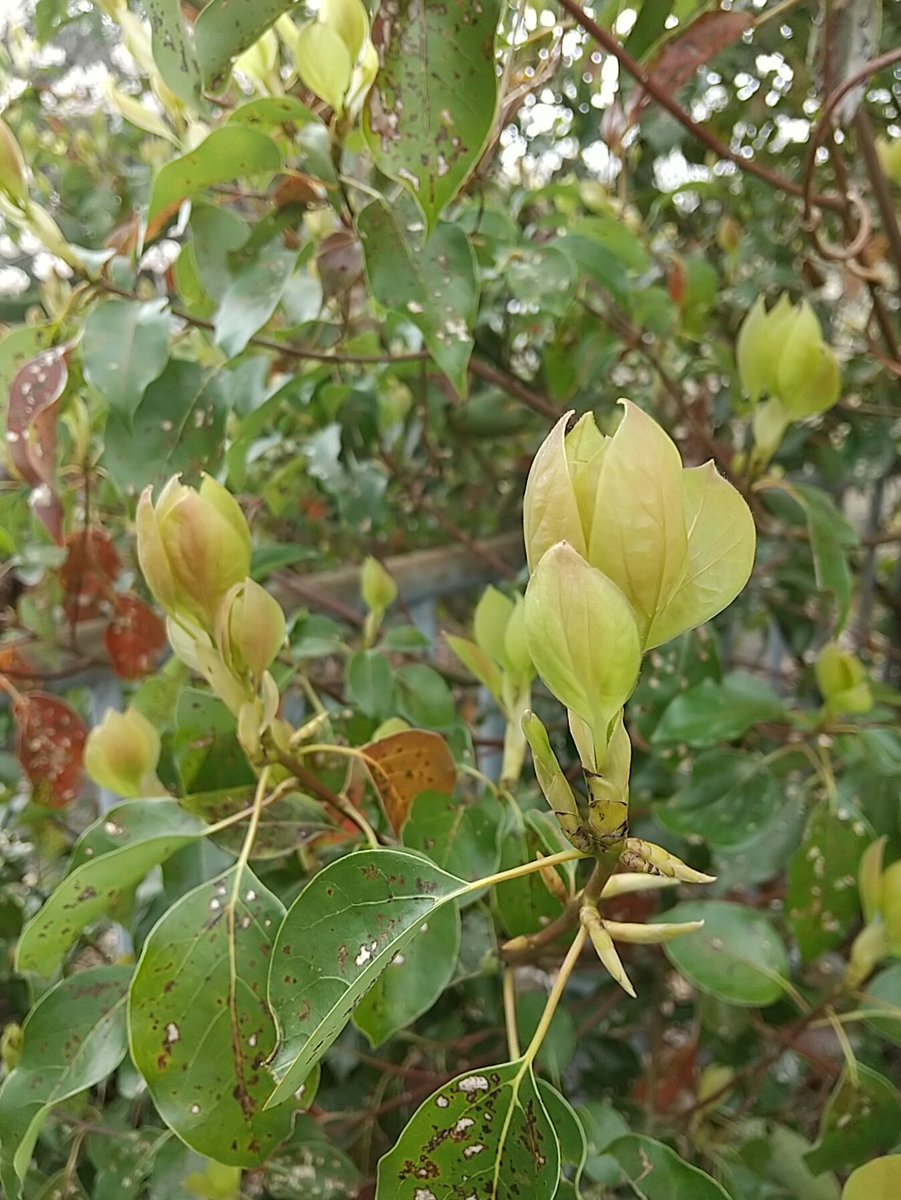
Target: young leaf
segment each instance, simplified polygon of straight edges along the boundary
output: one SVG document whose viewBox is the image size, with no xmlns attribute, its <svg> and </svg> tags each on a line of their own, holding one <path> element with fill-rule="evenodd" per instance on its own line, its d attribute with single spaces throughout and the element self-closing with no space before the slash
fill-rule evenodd
<svg viewBox="0 0 901 1200">
<path fill-rule="evenodd" d="M 457 194 L 476 165 L 494 123 L 497 88 L 494 39 L 501 7 L 497 0 L 486 0 L 475 6 L 463 0 L 436 5 L 416 0 L 403 0 L 379 10 L 371 35 L 379 56 L 379 71 L 366 103 L 363 120 L 364 134 L 378 169 L 411 190 L 432 229 L 445 206 Z"/>
<path fill-rule="evenodd" d="M 265 999 L 265 978 L 272 950 L 272 937 L 285 911 L 280 902 L 260 884 L 248 869 L 235 868 L 187 893 L 166 912 L 145 943 L 132 986 L 128 1008 L 129 1036 L 134 1061 L 149 1087 L 160 1116 L 191 1147 L 223 1164 L 258 1167 L 289 1134 L 295 1105 L 263 1109 L 272 1081 L 263 1065 L 275 1045 L 275 1025 Z"/>
<path fill-rule="evenodd" d="M 0 1173 L 8 1200 L 18 1200 L 37 1137 L 50 1110 L 58 1103 L 102 1081 L 117 1068 L 127 1049 L 124 1001 L 132 969 L 124 966 L 105 966 L 85 970 L 68 977 L 43 995 L 24 1022 L 22 1056 L 0 1090 Z"/>
<path fill-rule="evenodd" d="M 438 792 L 452 797 L 455 789 L 457 770 L 453 756 L 446 742 L 439 734 L 421 730 L 407 730 L 369 744 L 364 749 L 370 774 L 386 815 L 395 833 L 399 833 L 407 819 L 415 798 L 425 792 Z"/>
<path fill-rule="evenodd" d="M 379 1047 L 429 1009 L 443 992 L 453 977 L 460 948 L 461 924 L 458 905 L 449 904 L 435 910 L 403 952 L 395 955 L 388 966 L 354 1011 L 353 1022 L 366 1036 L 374 1048 Z"/>
<path fill-rule="evenodd" d="M 75 866 L 25 928 L 17 948 L 17 969 L 50 976 L 83 929 L 111 909 L 122 893 L 139 882 L 149 870 L 180 848 L 206 835 L 206 826 L 183 811 L 174 800 L 135 801 L 116 807 L 83 834 L 74 851 Z"/>
<path fill-rule="evenodd" d="M 269 984 L 269 999 L 279 1027 L 280 1043 L 270 1068 L 279 1082 L 268 1104 L 275 1105 L 292 1096 L 344 1027 L 357 1004 L 438 907 L 466 891 L 466 884 L 416 855 L 392 850 L 370 850 L 354 853 L 331 864 L 312 879 L 289 910 L 273 947 Z"/>
<path fill-rule="evenodd" d="M 842 1200 L 894 1200 L 901 1192 L 901 1155 L 895 1154 L 874 1159 L 855 1170 L 848 1179 L 842 1194 Z"/>
<path fill-rule="evenodd" d="M 498 1200 L 523 1194 L 534 1200 L 552 1200 L 557 1191 L 560 1173 L 560 1150 L 556 1132 L 543 1103 L 529 1064 L 520 1060 L 459 1075 L 426 1099 L 411 1119 L 393 1148 L 379 1162 L 376 1200 L 423 1200 L 431 1194 L 438 1200 L 457 1196 L 484 1200 Z"/>
</svg>

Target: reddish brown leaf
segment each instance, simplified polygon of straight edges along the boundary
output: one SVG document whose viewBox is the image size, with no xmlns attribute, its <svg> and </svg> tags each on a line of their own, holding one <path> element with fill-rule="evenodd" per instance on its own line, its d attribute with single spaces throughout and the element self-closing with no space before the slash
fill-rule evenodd
<svg viewBox="0 0 901 1200">
<path fill-rule="evenodd" d="M 104 529 L 92 528 L 71 533 L 66 539 L 68 550 L 67 558 L 59 570 L 59 581 L 66 594 L 66 613 L 69 620 L 75 622 L 100 615 L 111 596 L 112 585 L 121 572 L 121 561 L 112 538 Z"/>
<path fill-rule="evenodd" d="M 33 786 L 33 799 L 52 808 L 63 808 L 78 796 L 83 780 L 83 752 L 88 729 L 81 717 L 64 700 L 37 691 L 20 696 L 14 707 L 18 731 L 18 754 L 21 764 Z"/>
<path fill-rule="evenodd" d="M 411 729 L 369 744 L 364 748 L 370 773 L 385 814 L 395 833 L 399 833 L 409 814 L 414 799 L 423 792 L 432 790 L 453 796 L 458 768 L 446 740 L 436 733 Z"/>
<path fill-rule="evenodd" d="M 701 15 L 679 36 L 669 42 L 648 69 L 648 75 L 656 86 L 672 95 L 689 81 L 697 70 L 724 49 L 738 41 L 744 33 L 754 25 L 754 17 L 748 12 L 716 10 Z M 643 110 L 652 99 L 646 91 L 638 89 L 633 97 L 629 111 L 629 125 L 639 120 Z"/>
<path fill-rule="evenodd" d="M 0 675 L 10 676 L 18 689 L 26 689 L 31 686 L 32 673 L 36 669 L 34 664 L 30 662 L 27 653 L 27 643 L 23 638 L 16 641 L 10 641 L 0 645 Z"/>
<path fill-rule="evenodd" d="M 667 280 L 669 294 L 674 303 L 680 308 L 684 306 L 686 294 L 686 273 L 683 261 L 678 258 L 673 258 L 669 264 Z"/>
<path fill-rule="evenodd" d="M 29 502 L 32 509 L 57 543 L 61 543 L 63 514 L 62 507 L 54 487 L 58 402 L 65 388 L 68 377 L 67 347 L 56 347 L 43 352 L 20 369 L 13 380 L 9 396 L 6 437 L 10 462 L 21 478 L 33 488 Z"/>
<path fill-rule="evenodd" d="M 112 665 L 117 675 L 126 679 L 133 679 L 148 674 L 153 668 L 167 641 L 164 623 L 155 611 L 132 593 L 117 597 L 115 614 L 105 634 L 105 641 Z"/>
</svg>

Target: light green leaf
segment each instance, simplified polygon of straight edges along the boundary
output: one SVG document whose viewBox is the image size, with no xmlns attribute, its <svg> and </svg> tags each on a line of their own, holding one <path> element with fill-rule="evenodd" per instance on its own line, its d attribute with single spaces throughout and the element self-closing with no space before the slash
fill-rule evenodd
<svg viewBox="0 0 901 1200">
<path fill-rule="evenodd" d="M 474 5 L 467 0 L 454 0 L 438 5 L 415 0 L 402 0 L 377 18 L 371 31 L 381 67 L 365 104 L 363 130 L 378 169 L 411 190 L 432 229 L 445 206 L 457 194 L 476 165 L 494 123 L 497 89 L 494 37 L 501 7 L 497 0 Z"/>
<path fill-rule="evenodd" d="M 605 1152 L 616 1160 L 622 1171 L 622 1180 L 636 1185 L 645 1200 L 731 1200 L 728 1193 L 717 1182 L 704 1172 L 681 1159 L 669 1146 L 646 1136 L 629 1134 L 613 1142 Z"/>
<path fill-rule="evenodd" d="M 403 315 L 421 331 L 428 349 L 437 364 L 461 394 L 466 394 L 466 373 L 473 346 L 472 330 L 477 312 L 479 292 L 474 255 L 467 236 L 458 225 L 440 224 L 426 241 L 421 221 L 409 204 L 390 207 L 379 200 L 363 209 L 356 221 L 365 253 L 367 271 L 374 298 L 387 309 Z"/>
<path fill-rule="evenodd" d="M 299 253 L 271 245 L 262 248 L 253 260 L 233 270 L 230 283 L 221 301 L 215 320 L 215 341 L 229 357 L 234 357 L 243 351 L 252 337 L 271 317 L 280 300 L 297 262 Z"/>
<path fill-rule="evenodd" d="M 763 1006 L 773 1003 L 783 995 L 782 980 L 790 978 L 790 968 L 786 948 L 770 921 L 759 913 L 738 904 L 720 901 L 692 901 L 680 903 L 653 919 L 668 922 L 704 920 L 704 927 L 689 936 L 664 943 L 664 949 L 670 960 L 689 982 L 731 1004 L 739 1006 Z"/>
<path fill-rule="evenodd" d="M 263 33 L 285 12 L 291 10 L 292 15 L 308 19 L 310 12 L 305 0 L 245 0 L 237 3 L 232 0 L 210 0 L 197 17 L 194 27 L 197 55 L 205 89 L 216 94 L 227 85 L 233 60 L 254 44 Z"/>
<path fill-rule="evenodd" d="M 435 909 L 466 891 L 466 884 L 417 855 L 393 850 L 371 850 L 355 853 L 330 864 L 311 881 L 290 908 L 276 939 L 269 982 L 269 999 L 280 1030 L 279 1046 L 270 1068 L 279 1082 L 269 1102 L 274 1105 L 292 1096 L 347 1023 L 356 1005 L 396 956 L 403 951 Z"/>
<path fill-rule="evenodd" d="M 836 630 L 841 631 L 845 626 L 850 610 L 852 591 L 852 578 L 846 550 L 856 545 L 859 539 L 857 532 L 839 511 L 828 495 L 812 485 L 792 484 L 790 493 L 802 506 L 806 515 L 817 586 L 823 590 L 831 591 L 835 597 L 837 606 Z"/>
<path fill-rule="evenodd" d="M 848 1179 L 843 1190 L 841 1200 L 895 1200 L 901 1193 L 901 1155 L 896 1154 L 877 1158 L 855 1170 Z"/>
<path fill-rule="evenodd" d="M 521 1194 L 533 1200 L 552 1200 L 557 1190 L 560 1171 L 560 1150 L 556 1133 L 543 1103 L 530 1066 L 524 1060 L 483 1068 L 457 1076 L 424 1101 L 391 1149 L 379 1162 L 376 1200 L 422 1200 L 428 1191 L 440 1198 L 476 1196 L 480 1200 L 499 1200 Z"/>
<path fill-rule="evenodd" d="M 74 851 L 74 867 L 25 928 L 17 948 L 17 970 L 33 971 L 46 977 L 54 972 L 83 929 L 108 912 L 126 890 L 140 882 L 150 869 L 163 861 L 178 849 L 206 835 L 206 826 L 182 810 L 175 801 L 161 799 L 128 803 L 116 807 L 83 834 Z"/>
<path fill-rule="evenodd" d="M 430 1008 L 448 985 L 453 977 L 461 942 L 461 922 L 457 904 L 448 904 L 435 910 L 421 927 L 417 935 L 402 952 L 396 955 L 354 1011 L 353 1022 L 366 1036 L 374 1048 L 380 1046 Z"/>
<path fill-rule="evenodd" d="M 162 221 L 175 213 L 182 202 L 198 196 L 210 186 L 281 169 L 281 154 L 277 145 L 269 136 L 249 126 L 235 123 L 215 129 L 195 149 L 163 166 L 154 182 L 148 214 L 148 225 L 158 232 Z"/>
<path fill-rule="evenodd" d="M 145 304 L 112 299 L 99 305 L 91 311 L 85 323 L 82 344 L 82 359 L 87 379 L 101 394 L 111 409 L 130 422 L 147 386 L 162 373 L 168 360 L 169 348 L 169 319 L 161 310 L 161 303 L 157 301 Z"/>
<path fill-rule="evenodd" d="M 18 1200 L 37 1137 L 49 1112 L 57 1104 L 102 1081 L 114 1071 L 126 1053 L 125 997 L 132 969 L 122 966 L 106 966 L 84 970 L 66 978 L 41 997 L 24 1022 L 22 1056 L 0 1090 L 0 1172 L 8 1200 Z"/>
<path fill-rule="evenodd" d="M 348 699 L 366 716 L 381 719 L 388 717 L 394 711 L 394 675 L 389 659 L 378 651 L 362 650 L 352 654 L 347 666 L 346 679 Z"/>
<path fill-rule="evenodd" d="M 283 906 L 247 869 L 235 868 L 187 893 L 164 914 L 145 943 L 130 994 L 128 1017 L 132 1058 L 149 1087 L 160 1116 L 192 1148 L 226 1165 L 259 1166 L 290 1133 L 295 1104 L 263 1109 L 273 1082 L 263 1065 L 275 1046 L 275 1025 L 265 999 L 265 979 L 271 957 L 273 936 L 283 915 Z"/>
</svg>

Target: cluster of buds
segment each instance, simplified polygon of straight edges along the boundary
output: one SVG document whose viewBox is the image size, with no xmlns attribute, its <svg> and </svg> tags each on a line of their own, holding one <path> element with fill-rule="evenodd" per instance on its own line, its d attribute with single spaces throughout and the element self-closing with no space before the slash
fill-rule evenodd
<svg viewBox="0 0 901 1200">
<path fill-rule="evenodd" d="M 631 744 L 623 720 L 623 708 L 637 684 L 643 653 L 705 622 L 729 605 L 747 581 L 753 565 L 756 540 L 753 519 L 744 498 L 710 464 L 686 470 L 676 446 L 655 420 L 626 400 L 624 417 L 613 436 L 604 436 L 588 413 L 567 433 L 571 413 L 561 419 L 537 452 L 527 483 L 524 501 L 524 534 L 531 576 L 522 610 L 529 657 L 548 688 L 567 709 L 569 725 L 582 765 L 586 797 L 577 796 L 556 758 L 544 727 L 534 712 L 523 715 L 523 730 L 532 751 L 538 782 L 568 839 L 579 851 L 596 856 L 607 874 L 616 869 L 696 883 L 712 881 L 660 847 L 628 835 Z M 595 899 L 582 904 L 582 920 L 604 964 L 628 991 L 611 939 L 658 941 L 690 931 L 654 925 L 653 931 L 613 930 L 600 916 Z"/>
<path fill-rule="evenodd" d="M 207 475 L 198 490 L 184 485 L 175 477 L 166 485 L 154 506 L 150 488 L 141 495 L 137 512 L 138 557 L 149 588 L 166 613 L 169 639 L 175 654 L 193 670 L 205 677 L 214 692 L 235 715 L 242 744 L 253 757 L 258 752 L 260 735 L 275 721 L 279 702 L 278 688 L 268 670 L 286 639 L 285 615 L 276 600 L 250 577 L 251 537 L 243 512 L 229 492 Z"/>
<path fill-rule="evenodd" d="M 506 721 L 506 727 L 501 777 L 502 785 L 509 785 L 517 780 L 521 772 L 526 743 L 523 728 L 523 720 L 531 701 L 531 687 L 536 672 L 526 643 L 524 599 L 520 594 L 511 599 L 493 587 L 488 587 L 476 608 L 473 625 L 474 640 L 449 635 L 446 640 L 459 659 L 492 695 Z"/>
<path fill-rule="evenodd" d="M 795 306 L 784 293 L 771 310 L 767 310 L 762 297 L 756 301 L 740 328 L 737 343 L 737 362 L 742 385 L 754 406 L 753 426 L 756 465 L 765 465 L 776 451 L 789 424 L 823 412 L 834 406 L 840 396 L 841 380 L 839 362 L 833 350 L 824 340 L 819 322 L 810 304 L 805 299 Z M 769 397 L 765 403 L 760 403 L 763 396 Z"/>
<path fill-rule="evenodd" d="M 884 867 L 884 851 L 887 838 L 883 836 L 872 843 L 862 855 L 859 871 L 859 891 L 865 924 L 852 945 L 844 982 L 846 987 L 851 990 L 861 987 L 884 957 L 901 955 L 901 859 Z"/>
</svg>

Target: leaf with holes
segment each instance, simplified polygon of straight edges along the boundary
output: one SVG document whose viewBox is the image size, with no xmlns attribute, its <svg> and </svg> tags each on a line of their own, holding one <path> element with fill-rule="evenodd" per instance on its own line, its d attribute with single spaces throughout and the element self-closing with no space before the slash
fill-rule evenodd
<svg viewBox="0 0 901 1200">
<path fill-rule="evenodd" d="M 295 1103 L 263 1110 L 273 1082 L 263 1065 L 275 1046 L 275 1026 L 265 996 L 265 983 L 272 950 L 272 938 L 285 912 L 282 904 L 245 868 L 237 867 L 182 896 L 155 926 L 144 946 L 131 989 L 128 1011 L 129 1035 L 133 1060 L 147 1083 L 160 1116 L 191 1148 L 224 1164 L 248 1167 L 259 1166 L 290 1133 Z"/>
<path fill-rule="evenodd" d="M 419 0 L 402 0 L 380 7 L 372 27 L 372 39 L 379 56 L 379 72 L 367 98 L 363 119 L 364 133 L 378 170 L 408 187 L 433 228 L 440 213 L 459 191 L 476 165 L 492 129 L 497 101 L 497 77 L 494 42 L 501 6 L 497 0 L 487 0 L 475 5 L 466 0 L 450 0 L 443 4 L 429 4 Z"/>
<path fill-rule="evenodd" d="M 28 502 L 32 510 L 58 544 L 62 544 L 63 511 L 55 486 L 55 464 L 59 402 L 68 381 L 68 346 L 59 346 L 47 350 L 22 366 L 13 379 L 8 401 L 6 442 L 11 465 L 33 489 Z"/>
<path fill-rule="evenodd" d="M 85 376 L 110 406 L 130 422 L 148 385 L 161 374 L 169 358 L 169 318 L 162 310 L 162 301 L 142 303 L 112 299 L 99 305 L 91 311 L 85 323 L 81 350 Z"/>
<path fill-rule="evenodd" d="M 17 751 L 19 759 L 33 787 L 33 799 L 52 808 L 63 808 L 73 801 L 79 793 L 83 782 L 83 752 L 88 730 L 80 715 L 60 698 L 38 691 L 19 696 L 13 706 L 18 732 Z"/>
<path fill-rule="evenodd" d="M 81 971 L 65 979 L 43 995 L 24 1022 L 21 1058 L 0 1089 L 0 1172 L 8 1200 L 17 1200 L 41 1126 L 54 1106 L 105 1079 L 116 1069 L 126 1052 L 125 999 L 132 968 L 122 966 L 104 966 Z"/>
<path fill-rule="evenodd" d="M 440 906 L 466 893 L 468 885 L 417 855 L 391 850 L 367 850 L 347 856 L 327 866 L 306 887 L 289 910 L 276 939 L 269 980 L 269 999 L 282 1036 L 270 1068 L 279 1082 L 269 1102 L 276 1105 L 292 1096 L 350 1019 L 355 1006 Z"/>
<path fill-rule="evenodd" d="M 855 1078 L 846 1070 L 842 1075 L 828 1101 L 822 1117 L 818 1139 L 814 1147 L 804 1155 L 805 1162 L 815 1174 L 830 1170 L 849 1172 L 877 1154 L 896 1146 L 901 1118 L 901 1102 L 896 1085 L 883 1075 L 861 1063 L 856 1063 Z"/>
<path fill-rule="evenodd" d="M 421 927 L 418 934 L 403 952 L 396 955 L 355 1010 L 353 1018 L 355 1025 L 365 1034 L 373 1048 L 377 1048 L 429 1010 L 450 982 L 454 974 L 461 943 L 461 924 L 458 906 L 453 903 L 437 909 Z"/>
<path fill-rule="evenodd" d="M 183 811 L 174 800 L 133 801 L 116 807 L 82 834 L 75 847 L 70 871 L 24 930 L 17 948 L 17 970 L 35 972 L 46 977 L 54 972 L 82 930 L 108 912 L 126 890 L 140 882 L 151 868 L 159 864 L 180 848 L 207 835 L 207 826 Z"/>
<path fill-rule="evenodd" d="M 874 835 L 869 825 L 856 814 L 844 807 L 836 811 L 824 800 L 811 814 L 802 843 L 792 859 L 789 869 L 786 909 L 787 922 L 797 942 L 805 962 L 811 962 L 821 954 L 842 944 L 859 914 L 857 874 L 861 856 Z"/>
<path fill-rule="evenodd" d="M 447 742 L 439 734 L 420 730 L 408 730 L 379 740 L 364 747 L 369 772 L 387 817 L 395 833 L 399 832 L 409 816 L 412 805 L 417 796 L 428 791 L 453 796 L 457 773 L 456 764 Z"/>
<path fill-rule="evenodd" d="M 479 288 L 473 251 L 465 232 L 458 225 L 440 224 L 426 241 L 421 221 L 410 203 L 401 202 L 391 207 L 379 200 L 365 207 L 356 220 L 364 250 L 367 272 L 374 298 L 387 309 L 401 314 L 420 330 L 430 354 L 460 393 L 465 395 L 468 365 L 474 344 L 472 332 L 478 306 Z"/>
<path fill-rule="evenodd" d="M 167 644 L 167 638 L 165 624 L 156 612 L 136 596 L 129 593 L 117 597 L 113 619 L 105 632 L 104 639 L 114 671 L 121 678 L 130 680 L 142 677 L 151 671 Z"/>
<path fill-rule="evenodd" d="M 536 1200 L 549 1200 L 556 1195 L 560 1173 L 560 1151 L 556 1133 L 541 1099 L 530 1065 L 523 1060 L 463 1073 L 443 1086 L 422 1104 L 403 1131 L 394 1147 L 379 1162 L 376 1200 L 421 1200 L 430 1195 L 439 1200 L 460 1196 L 480 1200 L 496 1200 L 521 1194 Z"/>
</svg>

